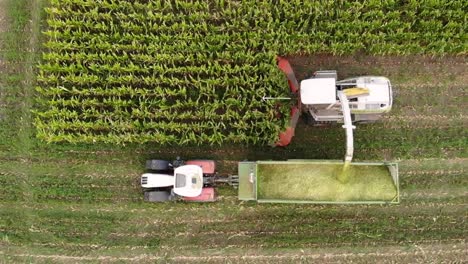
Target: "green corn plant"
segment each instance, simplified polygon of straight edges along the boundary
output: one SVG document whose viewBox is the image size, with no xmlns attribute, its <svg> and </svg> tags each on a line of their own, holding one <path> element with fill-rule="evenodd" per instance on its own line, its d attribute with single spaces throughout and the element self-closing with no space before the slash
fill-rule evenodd
<svg viewBox="0 0 468 264">
<path fill-rule="evenodd" d="M 116 143 L 155 141 L 159 143 L 188 144 L 198 143 L 219 144 L 225 142 L 260 144 L 275 142 L 278 134 L 287 124 L 290 106 L 261 101 L 262 95 L 287 96 L 289 92 L 283 75 L 276 67 L 276 55 L 299 54 L 306 55 L 316 53 L 349 54 L 363 50 L 373 54 L 466 54 L 464 1 L 458 0 L 445 4 L 439 1 L 416 2 L 372 1 L 304 1 L 242 1 L 218 0 L 213 2 L 173 0 L 159 1 L 138 1 L 110 0 L 94 1 L 72 0 L 52 0 L 46 11 L 48 27 L 44 33 L 47 40 L 44 45 L 47 50 L 37 72 L 38 88 L 43 109 L 37 113 L 38 136 L 48 141 L 91 142 L 98 141 Z M 46 124 L 60 118 L 63 129 L 48 129 Z M 109 118 L 108 122 L 101 122 L 96 129 L 90 129 L 88 120 L 103 120 Z M 73 122 L 84 125 L 86 133 L 79 129 Z M 98 132 L 105 128 L 113 132 L 106 135 Z M 71 123 L 66 129 L 64 123 Z"/>
</svg>

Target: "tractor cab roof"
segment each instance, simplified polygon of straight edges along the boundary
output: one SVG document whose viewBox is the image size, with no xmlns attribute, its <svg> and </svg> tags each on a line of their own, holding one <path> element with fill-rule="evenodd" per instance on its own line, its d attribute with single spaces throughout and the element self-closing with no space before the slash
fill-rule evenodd
<svg viewBox="0 0 468 264">
<path fill-rule="evenodd" d="M 196 165 L 186 165 L 178 167 L 174 170 L 174 193 L 181 196 L 188 197 L 195 197 L 200 195 L 202 191 L 203 185 L 203 172 L 201 167 Z"/>
</svg>

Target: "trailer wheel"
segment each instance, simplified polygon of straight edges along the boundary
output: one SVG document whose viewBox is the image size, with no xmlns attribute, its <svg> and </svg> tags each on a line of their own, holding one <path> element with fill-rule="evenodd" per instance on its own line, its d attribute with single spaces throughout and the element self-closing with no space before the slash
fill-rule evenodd
<svg viewBox="0 0 468 264">
<path fill-rule="evenodd" d="M 146 163 L 146 169 L 160 171 L 170 170 L 170 164 L 168 161 L 164 160 L 147 160 Z"/>
<path fill-rule="evenodd" d="M 144 194 L 144 200 L 150 202 L 165 202 L 170 200 L 170 192 L 166 191 L 146 191 Z"/>
</svg>

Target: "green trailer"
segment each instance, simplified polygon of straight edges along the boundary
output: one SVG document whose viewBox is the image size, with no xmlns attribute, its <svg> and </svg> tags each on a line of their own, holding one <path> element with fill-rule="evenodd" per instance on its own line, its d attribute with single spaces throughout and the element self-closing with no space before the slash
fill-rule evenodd
<svg viewBox="0 0 468 264">
<path fill-rule="evenodd" d="M 394 163 L 352 163 L 344 169 L 344 161 L 316 160 L 288 160 L 286 161 L 272 161 L 240 162 L 238 166 L 239 185 L 238 194 L 240 200 L 253 200 L 264 203 L 306 203 L 329 204 L 399 204 L 398 165 Z"/>
</svg>

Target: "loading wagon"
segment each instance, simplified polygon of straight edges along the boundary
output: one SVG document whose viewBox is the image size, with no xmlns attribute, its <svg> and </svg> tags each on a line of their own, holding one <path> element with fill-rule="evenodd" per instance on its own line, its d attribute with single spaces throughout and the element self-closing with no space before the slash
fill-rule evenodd
<svg viewBox="0 0 468 264">
<path fill-rule="evenodd" d="M 238 163 L 238 175 L 221 176 L 217 174 L 215 161 L 209 160 L 191 160 L 185 161 L 178 159 L 173 162 L 158 160 L 151 160 L 146 163 L 149 171 L 141 176 L 141 185 L 144 190 L 145 201 L 160 202 L 179 200 L 189 202 L 213 202 L 217 200 L 216 185 L 226 183 L 238 188 L 238 199 L 246 201 L 256 201 L 262 203 L 306 203 L 329 204 L 394 204 L 399 203 L 398 165 L 394 163 L 352 163 L 344 170 L 346 164 L 342 161 L 318 160 L 257 161 L 243 161 Z M 346 177 L 342 178 L 344 172 Z"/>
<path fill-rule="evenodd" d="M 348 169 L 348 178 L 346 182 L 339 181 L 339 174 L 343 173 L 344 162 L 327 160 L 289 160 L 287 161 L 269 161 L 239 162 L 238 167 L 239 186 L 238 193 L 238 199 L 247 201 L 251 200 L 263 203 L 306 203 L 329 204 L 399 204 L 399 188 L 398 163 L 351 163 Z"/>
</svg>

